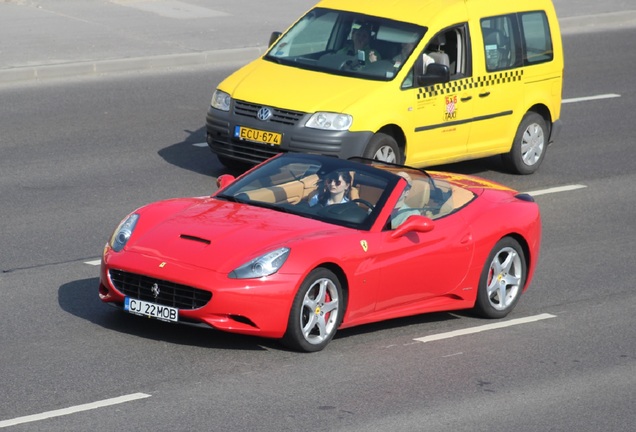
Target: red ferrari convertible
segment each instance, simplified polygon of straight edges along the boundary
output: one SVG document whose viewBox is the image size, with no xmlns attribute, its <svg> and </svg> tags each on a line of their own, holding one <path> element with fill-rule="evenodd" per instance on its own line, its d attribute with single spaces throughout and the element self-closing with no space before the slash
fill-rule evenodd
<svg viewBox="0 0 636 432">
<path fill-rule="evenodd" d="M 113 233 L 104 250 L 100 275 L 99 298 L 130 313 L 172 322 L 206 324 L 217 330 L 280 339 L 286 346 L 299 351 L 321 351 L 339 329 L 399 317 L 431 312 L 474 308 L 477 313 L 488 318 L 500 318 L 509 314 L 530 282 L 539 256 L 541 230 L 540 211 L 532 197 L 477 177 L 421 170 L 366 160 L 353 161 L 308 154 L 290 154 L 276 156 L 236 178 L 224 174 L 217 179 L 219 189 L 211 196 L 171 199 L 146 205 L 126 216 Z"/>
</svg>

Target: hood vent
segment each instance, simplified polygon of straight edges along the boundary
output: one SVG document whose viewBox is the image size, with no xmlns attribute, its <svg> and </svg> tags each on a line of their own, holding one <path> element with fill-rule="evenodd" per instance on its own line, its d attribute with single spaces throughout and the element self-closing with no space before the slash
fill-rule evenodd
<svg viewBox="0 0 636 432">
<path fill-rule="evenodd" d="M 195 241 L 198 242 L 203 243 L 207 245 L 211 244 L 211 241 L 207 239 L 201 238 L 201 237 L 184 234 L 182 234 L 181 233 L 180 238 L 187 240 Z"/>
</svg>

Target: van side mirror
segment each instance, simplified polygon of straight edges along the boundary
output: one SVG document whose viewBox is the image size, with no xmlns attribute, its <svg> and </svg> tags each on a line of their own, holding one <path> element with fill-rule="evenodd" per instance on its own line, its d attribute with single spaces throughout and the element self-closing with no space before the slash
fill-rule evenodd
<svg viewBox="0 0 636 432">
<path fill-rule="evenodd" d="M 268 46 L 270 47 L 279 39 L 282 34 L 282 32 L 276 31 L 271 33 Z"/>
<path fill-rule="evenodd" d="M 435 84 L 449 82 L 450 80 L 450 74 L 449 67 L 443 64 L 433 63 L 426 66 L 426 73 L 421 73 L 424 69 L 424 64 L 421 59 L 416 62 L 415 67 L 417 83 L 420 86 L 427 86 Z"/>
</svg>

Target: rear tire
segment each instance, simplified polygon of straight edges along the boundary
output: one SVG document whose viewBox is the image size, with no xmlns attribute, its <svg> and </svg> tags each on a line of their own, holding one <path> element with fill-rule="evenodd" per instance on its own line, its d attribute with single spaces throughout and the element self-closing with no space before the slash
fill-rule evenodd
<svg viewBox="0 0 636 432">
<path fill-rule="evenodd" d="M 395 139 L 389 135 L 384 133 L 376 133 L 370 140 L 366 147 L 363 157 L 370 159 L 396 164 L 401 164 L 403 161 L 403 157 Z"/>
<path fill-rule="evenodd" d="M 504 237 L 493 248 L 484 266 L 480 279 L 476 303 L 474 309 L 477 314 L 486 318 L 503 318 L 513 310 L 521 295 L 527 276 L 527 267 L 524 253 L 518 241 L 510 237 Z"/>
<path fill-rule="evenodd" d="M 525 175 L 534 173 L 540 166 L 545 156 L 549 137 L 549 130 L 545 120 L 542 116 L 534 112 L 528 112 L 522 120 L 515 136 L 512 147 L 509 153 L 503 155 L 502 159 L 507 169 L 514 173 Z"/>
</svg>

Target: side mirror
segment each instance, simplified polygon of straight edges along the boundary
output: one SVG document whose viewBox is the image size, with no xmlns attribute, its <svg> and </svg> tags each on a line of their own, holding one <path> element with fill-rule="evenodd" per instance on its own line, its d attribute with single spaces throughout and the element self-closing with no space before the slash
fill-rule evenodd
<svg viewBox="0 0 636 432">
<path fill-rule="evenodd" d="M 223 174 L 217 178 L 216 183 L 218 189 L 222 189 L 224 188 L 233 182 L 234 182 L 235 178 L 233 175 L 227 174 Z"/>
<path fill-rule="evenodd" d="M 429 64 L 426 68 L 426 73 L 421 73 L 424 69 L 422 60 L 421 59 L 416 62 L 415 67 L 418 86 L 429 86 L 435 84 L 449 82 L 450 80 L 450 74 L 449 67 L 445 65 L 436 63 Z"/>
<path fill-rule="evenodd" d="M 279 39 L 282 34 L 282 32 L 276 31 L 271 33 L 268 46 L 270 47 Z"/>
<path fill-rule="evenodd" d="M 391 237 L 395 239 L 403 236 L 410 232 L 420 232 L 424 233 L 432 231 L 434 228 L 434 224 L 433 220 L 424 216 L 414 215 L 408 217 L 405 222 L 400 225 L 392 232 Z"/>
</svg>

